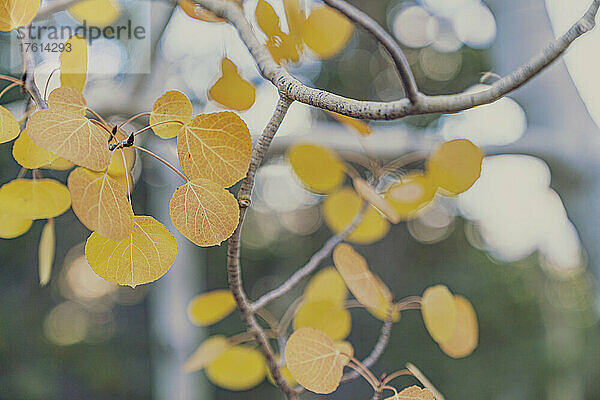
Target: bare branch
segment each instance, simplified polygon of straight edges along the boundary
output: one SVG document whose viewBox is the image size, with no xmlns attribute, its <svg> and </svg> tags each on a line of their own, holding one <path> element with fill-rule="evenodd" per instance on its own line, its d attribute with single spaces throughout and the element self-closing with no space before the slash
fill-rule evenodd
<svg viewBox="0 0 600 400">
<path fill-rule="evenodd" d="M 416 103 L 418 99 L 419 91 L 411 69 L 407 60 L 402 50 L 395 40 L 373 19 L 368 15 L 350 4 L 343 0 L 323 0 L 325 4 L 339 11 L 357 25 L 361 27 L 371 34 L 376 40 L 380 42 L 390 55 L 393 60 L 406 92 L 407 97 L 412 104 Z"/>
<path fill-rule="evenodd" d="M 345 239 L 359 225 L 368 209 L 369 204 L 365 202 L 364 206 L 345 230 L 338 234 L 333 236 L 324 244 L 322 248 L 312 255 L 308 262 L 294 273 L 290 278 L 281 285 L 262 296 L 251 305 L 252 310 L 258 310 L 262 308 L 272 301 L 282 296 L 288 292 L 304 278 L 311 274 L 325 258 L 329 256 L 335 247 Z"/>
</svg>

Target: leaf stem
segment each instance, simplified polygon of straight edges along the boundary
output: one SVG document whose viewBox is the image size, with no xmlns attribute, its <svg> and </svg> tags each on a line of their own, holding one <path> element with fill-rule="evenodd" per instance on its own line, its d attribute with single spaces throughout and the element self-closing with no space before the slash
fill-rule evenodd
<svg viewBox="0 0 600 400">
<path fill-rule="evenodd" d="M 111 135 L 112 137 L 112 131 L 111 133 L 108 129 L 109 124 L 105 121 L 103 117 L 92 109 L 91 108 L 87 108 L 87 112 L 88 111 L 99 119 L 105 126 L 105 128 Z"/>
<path fill-rule="evenodd" d="M 1 98 L 10 90 L 15 87 L 20 86 L 21 86 L 21 83 L 14 82 L 10 84 L 3 89 L 1 93 L 0 91 L 0 98 Z"/>
<path fill-rule="evenodd" d="M 403 369 L 398 371 L 397 371 L 390 374 L 383 379 L 382 384 L 385 385 L 394 379 L 401 376 L 407 376 L 405 375 L 413 376 L 413 374 L 407 369 Z"/>
<path fill-rule="evenodd" d="M 181 121 L 177 120 L 170 120 L 166 121 L 162 121 L 148 126 L 134 133 L 134 136 L 136 136 L 157 126 L 166 124 L 171 123 L 179 123 L 183 126 L 186 124 Z"/>
<path fill-rule="evenodd" d="M 176 168 L 170 163 L 161 157 L 150 151 L 146 149 L 139 146 L 131 146 L 132 148 L 137 149 L 153 157 L 159 161 L 167 166 L 187 182 L 191 181 L 180 171 Z"/>
<path fill-rule="evenodd" d="M 138 118 L 152 114 L 149 112 L 144 112 L 136 115 L 135 115 L 124 122 L 118 125 L 118 129 L 120 129 L 124 126 Z"/>
<path fill-rule="evenodd" d="M 377 390 L 378 386 L 379 386 L 379 382 L 372 372 L 360 361 L 354 357 L 349 358 L 354 364 L 350 363 L 346 364 L 350 367 L 364 378 L 370 383 L 373 389 Z"/>
</svg>

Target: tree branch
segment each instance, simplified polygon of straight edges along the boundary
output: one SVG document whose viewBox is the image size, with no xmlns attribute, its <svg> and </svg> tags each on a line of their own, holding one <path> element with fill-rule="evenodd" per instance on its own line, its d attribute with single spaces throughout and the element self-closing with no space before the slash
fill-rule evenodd
<svg viewBox="0 0 600 400">
<path fill-rule="evenodd" d="M 407 60 L 402 50 L 395 40 L 373 19 L 368 15 L 350 4 L 343 0 L 323 0 L 325 4 L 339 11 L 357 25 L 361 27 L 374 37 L 387 51 L 393 60 L 406 92 L 407 97 L 410 103 L 414 104 L 418 101 L 419 91 L 411 69 Z"/>
<path fill-rule="evenodd" d="M 283 120 L 293 100 L 281 95 L 274 113 L 253 150 L 251 163 L 247 175 L 242 182 L 237 198 L 240 206 L 240 215 L 238 225 L 228 244 L 228 262 L 227 269 L 229 286 L 235 298 L 241 317 L 249 332 L 253 335 L 265 357 L 271 372 L 276 382 L 290 400 L 297 397 L 295 389 L 288 384 L 281 373 L 265 332 L 256 319 L 242 284 L 240 261 L 240 239 L 242 227 L 246 212 L 251 202 L 251 195 L 257 170 L 265 156 L 272 140 Z"/>
<path fill-rule="evenodd" d="M 591 30 L 595 25 L 595 17 L 600 6 L 600 0 L 594 0 L 585 15 L 563 35 L 553 41 L 542 51 L 512 73 L 497 81 L 485 90 L 473 93 L 434 96 L 418 95 L 416 104 L 412 104 L 408 99 L 386 102 L 361 101 L 344 97 L 322 90 L 309 87 L 300 82 L 275 62 L 267 49 L 256 37 L 251 26 L 245 17 L 242 9 L 233 2 L 221 0 L 195 0 L 198 4 L 233 24 L 237 29 L 241 38 L 256 61 L 263 76 L 274 84 L 281 93 L 294 100 L 320 108 L 361 119 L 388 120 L 401 118 L 411 115 L 457 112 L 493 102 L 523 85 L 555 61 L 580 36 Z"/>
</svg>

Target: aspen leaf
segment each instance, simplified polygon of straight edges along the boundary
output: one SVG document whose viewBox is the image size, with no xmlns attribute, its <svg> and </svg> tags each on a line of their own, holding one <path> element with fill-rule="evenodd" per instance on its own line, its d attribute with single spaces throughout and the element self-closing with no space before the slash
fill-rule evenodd
<svg viewBox="0 0 600 400">
<path fill-rule="evenodd" d="M 7 32 L 29 24 L 33 19 L 37 13 L 40 6 L 40 0 L 3 0 L 0 4 L 0 31 Z"/>
<path fill-rule="evenodd" d="M 268 39 L 266 46 L 274 60 L 279 64 L 281 64 L 286 61 L 298 62 L 300 57 L 299 49 L 298 48 L 292 39 L 291 36 L 285 33 L 282 33 L 278 36 L 272 37 Z"/>
<path fill-rule="evenodd" d="M 385 198 L 398 214 L 402 220 L 407 220 L 415 217 L 419 211 L 430 203 L 433 199 L 437 189 L 437 185 L 427 176 L 417 172 L 408 174 L 402 178 L 401 182 L 392 184 L 386 193 Z"/>
<path fill-rule="evenodd" d="M 236 307 L 236 302 L 230 290 L 217 290 L 199 295 L 193 298 L 190 302 L 187 309 L 188 316 L 194 325 L 203 326 L 208 326 L 220 321 L 230 314 Z"/>
<path fill-rule="evenodd" d="M 252 143 L 249 131 L 243 120 L 236 114 L 232 112 L 219 112 L 196 116 L 190 124 L 181 128 L 178 135 L 178 153 L 181 166 L 184 172 L 190 179 L 199 178 L 209 179 L 223 187 L 229 187 L 245 177 L 249 169 L 252 149 Z"/>
<path fill-rule="evenodd" d="M 384 400 L 435 400 L 432 392 L 427 389 L 423 389 L 417 386 L 412 386 L 403 390 L 396 395 L 387 398 Z"/>
<path fill-rule="evenodd" d="M 451 339 L 456 325 L 456 309 L 454 297 L 446 286 L 442 285 L 438 285 L 427 288 L 423 294 L 422 301 L 421 312 L 427 329 L 434 340 L 439 343 L 447 341 Z"/>
<path fill-rule="evenodd" d="M 470 188 L 480 176 L 482 163 L 484 155 L 482 151 L 470 141 L 465 139 L 457 139 L 441 144 L 427 160 L 426 167 L 427 175 L 431 179 L 440 187 L 452 194 L 458 194 L 463 192 Z"/>
<path fill-rule="evenodd" d="M 207 179 L 195 179 L 181 186 L 175 192 L 169 204 L 171 220 L 178 231 L 198 246 L 207 247 L 220 244 L 231 236 L 237 227 L 239 216 L 239 209 L 238 202 L 232 194 L 217 184 Z"/>
<path fill-rule="evenodd" d="M 55 255 L 55 229 L 53 220 L 49 220 L 43 228 L 39 245 L 38 255 L 39 265 L 39 274 L 40 286 L 44 286 L 49 282 Z"/>
<path fill-rule="evenodd" d="M 339 351 L 344 361 L 344 365 L 348 364 L 353 356 L 354 356 L 354 349 L 350 342 L 344 341 L 337 341 L 339 342 L 335 342 L 335 346 L 338 351 Z"/>
<path fill-rule="evenodd" d="M 222 75 L 209 90 L 209 96 L 218 103 L 228 108 L 238 111 L 243 111 L 249 109 L 255 103 L 255 89 L 253 85 L 241 77 L 235 64 L 227 58 L 222 58 Z"/>
<path fill-rule="evenodd" d="M 67 188 L 59 182 L 51 179 L 38 179 L 34 180 L 26 179 L 16 179 L 0 187 L 0 209 L 6 213 L 22 217 L 28 219 L 47 219 L 55 217 L 62 214 L 70 208 L 71 202 L 70 196 Z"/>
<path fill-rule="evenodd" d="M 327 224 L 334 233 L 339 233 L 345 230 L 351 223 L 363 207 L 363 200 L 350 188 L 346 187 L 325 199 L 323 203 L 323 213 Z M 371 244 L 383 238 L 389 232 L 390 225 L 375 208 L 369 206 L 361 222 L 347 238 L 348 241 L 359 244 Z"/>
<path fill-rule="evenodd" d="M 192 18 L 203 21 L 208 22 L 226 22 L 225 20 L 218 17 L 211 12 L 207 10 L 191 0 L 180 0 L 179 5 L 186 14 Z"/>
<path fill-rule="evenodd" d="M 65 171 L 70 169 L 74 167 L 76 165 L 71 162 L 61 157 L 58 157 L 47 165 L 46 165 L 41 168 L 56 170 L 61 171 Z"/>
<path fill-rule="evenodd" d="M 213 384 L 226 389 L 239 391 L 249 389 L 254 387 L 264 380 L 266 362 L 264 357 L 260 351 L 245 345 L 239 345 L 231 347 L 209 364 L 206 370 L 206 375 Z"/>
<path fill-rule="evenodd" d="M 0 105 L 0 144 L 8 142 L 14 139 L 19 136 L 20 129 L 18 123 L 10 111 L 4 107 Z"/>
<path fill-rule="evenodd" d="M 327 6 L 322 6 L 313 9 L 304 23 L 302 31 L 303 38 L 306 45 L 318 55 L 322 59 L 327 59 L 332 57 L 341 51 L 348 43 L 353 33 L 354 28 L 351 22 L 344 16 L 336 10 Z"/>
<path fill-rule="evenodd" d="M 351 317 L 349 311 L 342 307 L 344 306 L 325 300 L 312 302 L 303 302 L 297 310 L 294 317 L 293 326 L 295 330 L 304 327 L 312 327 L 321 331 L 334 340 L 340 340 L 345 338 L 349 335 L 351 328 Z"/>
<path fill-rule="evenodd" d="M 41 148 L 34 143 L 28 135 L 27 130 L 23 130 L 13 145 L 12 153 L 15 160 L 23 167 L 29 169 L 35 169 L 44 167 L 58 158 L 58 156 L 51 152 Z"/>
<path fill-rule="evenodd" d="M 288 368 L 296 381 L 306 389 L 316 393 L 323 394 L 332 393 L 339 386 L 343 372 L 343 368 L 347 362 L 347 356 L 342 355 L 332 339 L 322 332 L 314 328 L 305 327 L 297 330 L 291 335 L 287 342 L 285 354 Z"/>
<path fill-rule="evenodd" d="M 454 300 L 456 311 L 456 326 L 451 337 L 447 340 L 439 343 L 441 349 L 449 356 L 455 358 L 462 358 L 470 355 L 477 346 L 478 342 L 478 326 L 477 317 L 472 305 L 466 298 L 456 295 Z"/>
<path fill-rule="evenodd" d="M 113 151 L 113 155 L 107 170 L 108 174 L 116 178 L 122 177 L 127 174 L 131 177 L 130 171 L 133 167 L 135 160 L 135 152 L 133 148 L 122 148 Z M 123 185 L 125 188 L 127 186 Z"/>
<path fill-rule="evenodd" d="M 341 186 L 345 177 L 345 168 L 343 163 L 335 153 L 325 147 L 306 143 L 294 145 L 288 150 L 287 155 L 289 161 L 295 173 L 309 190 L 319 193 L 331 193 Z"/>
<path fill-rule="evenodd" d="M 391 318 L 392 322 L 397 322 L 401 319 L 401 315 L 396 306 L 393 302 L 393 296 L 389 289 L 378 276 L 374 275 L 373 276 L 379 289 L 380 294 L 379 299 L 379 303 L 377 307 L 373 308 L 367 308 L 367 311 L 380 320 L 386 321 L 390 312 L 392 313 Z"/>
<path fill-rule="evenodd" d="M 51 92 L 48 98 L 48 103 L 50 108 L 71 111 L 84 115 L 87 108 L 87 102 L 80 92 L 71 87 L 66 86 L 64 87 L 59 87 Z"/>
<path fill-rule="evenodd" d="M 309 282 L 304 291 L 303 297 L 306 302 L 313 302 L 327 300 L 333 303 L 333 304 L 342 305 L 346 299 L 348 291 L 343 279 L 334 267 L 327 267 L 317 273 Z"/>
<path fill-rule="evenodd" d="M 398 223 L 400 221 L 400 217 L 393 207 L 367 182 L 361 178 L 355 178 L 353 181 L 353 185 L 355 190 L 359 195 L 361 197 L 379 210 L 389 220 L 394 223 Z"/>
<path fill-rule="evenodd" d="M 259 0 L 256 9 L 255 14 L 257 22 L 260 28 L 265 34 L 269 38 L 277 36 L 281 34 L 280 21 L 278 16 L 273 8 L 267 1 L 263 0 Z"/>
<path fill-rule="evenodd" d="M 104 27 L 109 25 L 118 19 L 120 15 L 120 8 L 118 2 L 111 0 L 84 0 L 70 7 L 68 10 L 73 17 L 80 22 L 85 22 L 89 25 Z"/>
<path fill-rule="evenodd" d="M 360 134 L 364 136 L 369 136 L 372 132 L 371 127 L 365 122 L 359 119 L 354 118 L 344 115 L 330 111 L 327 112 L 337 120 L 337 121 Z"/>
<path fill-rule="evenodd" d="M 184 364 L 182 368 L 184 372 L 188 373 L 198 371 L 204 368 L 216 359 L 222 355 L 225 351 L 231 347 L 226 337 L 222 335 L 215 335 L 205 340 Z"/>
<path fill-rule="evenodd" d="M 24 234 L 29 230 L 32 225 L 32 220 L 27 218 L 22 217 L 11 213 L 0 210 L 0 238 L 5 239 L 11 239 L 15 238 Z"/>
<path fill-rule="evenodd" d="M 100 173 L 81 168 L 77 168 L 70 173 L 68 180 L 68 187 L 71 194 L 73 210 L 79 219 L 87 228 L 108 239 L 115 241 L 121 240 L 131 234 L 134 224 L 134 214 L 128 198 L 127 190 L 116 180 L 105 173 Z"/>
<path fill-rule="evenodd" d="M 150 117 L 150 126 L 161 122 L 170 121 L 179 121 L 185 124 L 191 123 L 193 111 L 192 104 L 186 95 L 178 91 L 169 91 L 162 96 L 154 103 Z M 182 126 L 180 123 L 175 122 L 173 123 L 167 123 L 153 127 L 153 131 L 160 137 L 164 139 L 175 137 Z"/>
<path fill-rule="evenodd" d="M 94 271 L 101 277 L 110 282 L 133 287 L 155 281 L 164 275 L 174 262 L 178 249 L 176 240 L 170 232 L 160 223 L 150 216 L 135 216 L 134 228 L 131 234 L 121 241 L 114 241 L 101 236 L 95 232 L 88 238 L 85 249 L 86 259 Z"/>
<path fill-rule="evenodd" d="M 280 366 L 279 370 L 285 381 L 292 387 L 297 385 L 298 384 L 289 371 L 287 365 L 285 365 L 281 367 Z M 275 380 L 272 375 L 272 374 L 268 365 L 266 365 L 265 372 L 268 381 L 272 384 L 276 386 L 277 386 L 277 384 Z"/>
<path fill-rule="evenodd" d="M 65 110 L 47 109 L 36 112 L 31 116 L 27 124 L 28 135 L 37 145 L 62 157 L 78 165 L 97 171 L 103 170 L 108 166 L 110 159 L 110 152 L 108 148 L 106 132 L 79 113 Z"/>
<path fill-rule="evenodd" d="M 62 52 L 59 57 L 61 75 L 60 73 L 61 85 L 64 87 L 70 87 L 82 93 L 86 82 L 88 57 L 87 42 L 85 38 L 79 35 L 73 35 L 65 44 L 71 46 L 71 51 L 67 52 L 67 51 Z"/>
</svg>

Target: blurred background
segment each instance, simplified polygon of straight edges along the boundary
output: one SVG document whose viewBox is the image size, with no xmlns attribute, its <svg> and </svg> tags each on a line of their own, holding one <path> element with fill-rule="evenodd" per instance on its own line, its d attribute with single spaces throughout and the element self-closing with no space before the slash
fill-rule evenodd
<svg viewBox="0 0 600 400">
<path fill-rule="evenodd" d="M 406 312 L 394 329 L 388 350 L 373 369 L 377 374 L 402 368 L 407 361 L 418 365 L 447 398 L 592 400 L 600 398 L 600 339 L 596 277 L 600 271 L 600 209 L 595 205 L 600 193 L 600 81 L 596 77 L 600 29 L 578 40 L 565 57 L 526 86 L 496 103 L 456 114 L 412 117 L 398 121 L 371 123 L 374 134 L 361 139 L 320 110 L 294 103 L 259 174 L 253 201 L 244 229 L 242 255 L 245 286 L 252 300 L 281 283 L 333 234 L 322 222 L 321 197 L 304 190 L 284 158 L 287 146 L 304 140 L 327 145 L 339 151 L 363 152 L 365 147 L 382 162 L 413 151 L 429 151 L 439 142 L 456 138 L 467 138 L 487 151 L 481 178 L 471 189 L 456 198 L 440 198 L 415 220 L 394 226 L 387 238 L 372 245 L 357 247 L 398 298 L 419 294 L 434 283 L 443 283 L 472 301 L 480 323 L 480 345 L 471 356 L 457 361 L 446 356 L 429 337 L 418 312 Z M 219 332 L 230 336 L 244 329 L 236 314 L 210 329 L 194 327 L 185 314 L 188 300 L 207 289 L 226 288 L 225 246 L 200 250 L 179 235 L 180 255 L 169 273 L 154 283 L 133 289 L 114 286 L 97 277 L 84 260 L 83 244 L 89 234 L 70 211 L 57 219 L 57 255 L 50 285 L 41 289 L 38 284 L 37 249 L 42 223 L 36 223 L 26 235 L 12 241 L 0 240 L 0 399 L 218 399 L 283 398 L 268 381 L 248 392 L 231 392 L 211 386 L 202 372 L 183 374 L 180 367 L 205 337 Z M 406 52 L 421 90 L 428 94 L 460 93 L 512 71 L 582 16 L 590 0 L 351 0 L 394 35 Z M 90 65 L 101 65 L 100 73 L 91 73 L 84 93 L 90 106 L 108 119 L 119 122 L 136 113 L 150 110 L 154 101 L 167 90 L 181 90 L 192 99 L 197 114 L 221 109 L 206 94 L 220 74 L 221 57 L 228 56 L 257 88 L 256 102 L 250 110 L 240 113 L 254 137 L 262 131 L 278 100 L 275 88 L 260 77 L 255 64 L 232 26 L 194 21 L 171 2 L 150 1 L 151 58 L 145 59 L 117 41 L 96 40 L 90 48 Z M 298 63 L 288 66 L 292 74 L 307 84 L 359 99 L 394 100 L 404 95 L 390 59 L 367 34 L 356 29 L 350 43 L 338 56 L 323 62 L 305 52 Z M 151 214 L 170 228 L 167 205 L 176 183 L 172 173 L 147 157 L 139 156 L 135 168 L 134 208 L 137 214 Z M 367 355 L 377 339 L 380 323 L 360 309 L 352 311 L 353 329 L 350 338 L 359 359 Z M 14 178 L 20 169 L 11 157 L 12 143 L 0 145 L 0 183 Z M 343 399 L 370 399 L 370 386 L 358 379 L 329 397 Z M 0 34 L 0 73 L 8 73 L 20 60 L 8 57 L 12 32 Z M 43 88 L 59 61 L 45 54 L 37 60 L 36 81 Z M 147 136 L 145 145 L 170 160 L 176 159 L 175 143 Z M 268 307 L 278 317 L 301 292 L 300 288 Z M 0 102 L 17 113 L 25 107 L 18 92 L 10 92 Z M 136 18 L 137 9 L 132 1 L 120 0 L 121 19 Z M 52 16 L 61 24 L 76 23 L 67 12 Z M 256 0 L 244 0 L 245 12 L 253 20 Z M 150 74 L 132 74 L 142 61 L 150 63 Z M 67 172 L 49 171 L 43 174 L 64 180 Z M 277 13 L 284 11 L 280 0 L 270 0 Z M 50 80 L 50 89 L 59 85 L 56 74 Z M 414 384 L 408 378 L 398 384 Z"/>
</svg>

